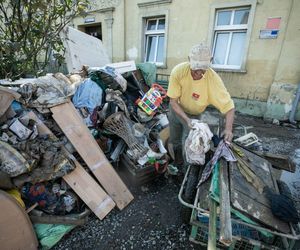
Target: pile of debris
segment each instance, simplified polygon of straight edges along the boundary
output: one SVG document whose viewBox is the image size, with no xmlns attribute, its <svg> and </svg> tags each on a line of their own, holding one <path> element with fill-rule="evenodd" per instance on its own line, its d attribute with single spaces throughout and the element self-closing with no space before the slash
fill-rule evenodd
<svg viewBox="0 0 300 250">
<path fill-rule="evenodd" d="M 59 73 L 31 79 L 21 79 L 13 82 L 5 80 L 0 80 L 0 188 L 14 196 L 22 207 L 26 209 L 33 223 L 60 224 L 73 225 L 60 230 L 66 232 L 76 225 L 84 223 L 84 219 L 90 210 L 101 220 L 116 206 L 121 209 L 127 206 L 134 198 L 114 169 L 119 163 L 120 157 L 131 174 L 138 178 L 136 174 L 142 171 L 155 177 L 165 171 L 169 160 L 160 135 L 168 125 L 166 114 L 167 107 L 164 101 L 165 91 L 157 85 L 152 86 L 153 80 L 149 76 L 153 70 L 153 64 L 141 64 L 137 70 L 133 64 L 133 71 L 118 70 L 111 65 L 99 68 L 83 67 L 81 71 L 67 76 Z M 35 228 L 41 243 L 48 248 L 57 242 L 42 240 L 46 233 L 40 231 L 54 232 L 53 228 L 49 231 L 49 224 L 42 228 L 40 224 L 36 224 Z"/>
</svg>

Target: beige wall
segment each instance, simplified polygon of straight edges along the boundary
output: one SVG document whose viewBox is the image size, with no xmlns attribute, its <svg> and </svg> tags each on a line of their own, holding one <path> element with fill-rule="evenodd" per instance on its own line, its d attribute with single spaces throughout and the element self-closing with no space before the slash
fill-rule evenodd
<svg viewBox="0 0 300 250">
<path fill-rule="evenodd" d="M 300 11 L 300 1 L 296 0 L 210 0 L 183 0 L 163 1 L 139 0 L 114 0 L 119 3 L 114 5 L 113 18 L 113 62 L 132 59 L 138 62 L 142 62 L 143 52 L 143 31 L 142 20 L 143 16 L 165 14 L 167 19 L 166 37 L 167 41 L 167 56 L 166 67 L 158 69 L 158 72 L 169 74 L 175 65 L 186 60 L 190 47 L 201 41 L 211 41 L 212 33 L 210 29 L 214 14 L 212 10 L 214 5 L 232 3 L 233 8 L 236 4 L 248 2 L 252 4 L 254 12 L 253 23 L 248 26 L 249 38 L 249 46 L 247 51 L 245 68 L 243 72 L 219 72 L 232 96 L 243 100 L 270 103 L 270 96 L 272 96 L 272 85 L 280 83 L 292 84 L 284 100 L 292 100 L 297 83 L 300 79 L 300 35 L 300 23 L 297 16 Z M 265 29 L 268 17 L 281 17 L 280 30 L 277 39 L 259 39 L 260 30 Z M 105 13 L 98 12 L 95 17 L 104 23 Z M 103 30 L 103 41 L 105 46 L 107 45 L 106 36 L 106 26 L 102 24 Z M 157 2 L 148 6 L 138 6 L 139 3 Z M 73 24 L 77 25 L 83 20 L 75 19 Z"/>
<path fill-rule="evenodd" d="M 261 0 L 256 3 L 254 17 L 246 63 L 246 73 L 241 73 L 221 72 L 220 74 L 232 96 L 240 98 L 252 99 L 262 101 L 267 101 L 272 83 L 273 83 L 277 70 L 285 71 L 279 75 L 286 75 L 286 79 L 294 79 L 299 78 L 299 69 L 294 70 L 297 64 L 293 62 L 300 56 L 300 51 L 296 47 L 297 41 L 286 43 L 285 33 L 286 29 L 292 1 L 288 0 L 283 1 L 279 0 Z M 127 56 L 136 55 L 130 59 L 141 60 L 141 40 L 142 36 L 141 23 L 141 16 L 144 13 L 155 12 L 159 10 L 169 10 L 168 21 L 167 62 L 167 68 L 158 70 L 163 73 L 169 73 L 174 66 L 187 58 L 188 51 L 192 45 L 200 41 L 209 41 L 208 33 L 210 8 L 212 4 L 221 3 L 240 3 L 240 1 L 230 0 L 225 1 L 221 0 L 208 1 L 204 0 L 196 0 L 174 1 L 170 4 L 154 5 L 149 7 L 139 8 L 137 4 L 144 1 L 127 1 L 126 16 L 126 46 Z M 259 39 L 259 34 L 260 30 L 265 28 L 268 17 L 281 17 L 280 31 L 277 39 Z M 287 37 L 292 36 L 300 38 L 299 31 L 297 28 L 297 20 L 296 19 L 288 25 L 291 34 L 287 33 Z M 293 65 L 288 71 L 283 69 L 284 66 L 277 67 L 279 60 L 280 54 L 286 54 L 291 53 L 291 56 L 280 59 L 280 64 L 286 65 L 286 61 Z M 300 12 L 299 2 L 292 8 L 295 13 Z M 290 61 L 291 57 L 295 58 Z"/>
</svg>

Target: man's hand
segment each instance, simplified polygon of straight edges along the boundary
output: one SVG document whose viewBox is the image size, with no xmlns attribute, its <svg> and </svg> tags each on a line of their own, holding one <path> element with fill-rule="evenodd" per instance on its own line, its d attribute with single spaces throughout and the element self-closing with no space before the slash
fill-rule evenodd
<svg viewBox="0 0 300 250">
<path fill-rule="evenodd" d="M 223 132 L 225 142 L 227 142 L 231 143 L 233 136 L 233 134 L 231 130 L 229 130 L 225 129 Z"/>
</svg>

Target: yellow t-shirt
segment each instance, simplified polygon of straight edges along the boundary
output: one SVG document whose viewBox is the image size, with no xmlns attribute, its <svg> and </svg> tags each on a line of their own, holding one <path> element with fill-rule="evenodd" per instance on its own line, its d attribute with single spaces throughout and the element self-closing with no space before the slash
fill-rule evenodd
<svg viewBox="0 0 300 250">
<path fill-rule="evenodd" d="M 218 75 L 213 69 L 209 68 L 204 75 L 200 80 L 193 80 L 191 74 L 189 62 L 185 62 L 176 66 L 172 71 L 169 80 L 169 85 L 167 95 L 171 98 L 178 98 L 180 105 L 186 113 L 193 115 L 197 115 L 201 113 L 205 110 L 208 105 L 213 105 L 223 114 L 234 108 L 234 104 L 227 90 L 224 85 L 222 79 Z"/>
</svg>

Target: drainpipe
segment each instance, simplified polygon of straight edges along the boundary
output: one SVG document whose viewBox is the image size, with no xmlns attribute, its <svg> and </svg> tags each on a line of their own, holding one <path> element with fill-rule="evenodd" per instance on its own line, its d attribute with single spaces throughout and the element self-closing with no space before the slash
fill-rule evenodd
<svg viewBox="0 0 300 250">
<path fill-rule="evenodd" d="M 124 61 L 126 61 L 126 57 L 127 55 L 126 56 L 127 43 L 126 38 L 127 40 L 126 34 L 127 30 L 126 15 L 127 8 L 126 7 L 126 0 L 123 1 L 124 7 L 124 14 L 123 12 L 124 18 Z"/>
<path fill-rule="evenodd" d="M 300 98 L 300 84 L 299 82 L 298 87 L 295 98 L 293 104 L 289 117 L 289 121 L 293 124 L 296 124 L 295 117 L 296 112 L 297 108 Z"/>
</svg>

